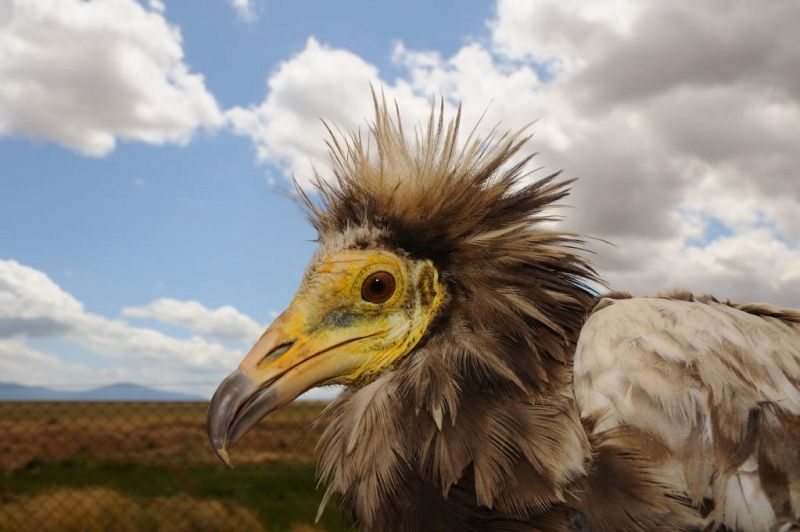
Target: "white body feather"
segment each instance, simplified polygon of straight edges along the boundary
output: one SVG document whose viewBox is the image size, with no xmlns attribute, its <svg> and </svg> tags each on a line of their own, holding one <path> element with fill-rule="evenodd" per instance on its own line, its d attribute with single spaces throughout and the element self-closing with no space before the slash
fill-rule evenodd
<svg viewBox="0 0 800 532">
<path fill-rule="evenodd" d="M 574 365 L 574 387 L 582 416 L 598 419 L 596 432 L 622 425 L 637 427 L 667 446 L 667 456 L 660 467 L 698 506 L 704 500 L 713 502 L 708 523 L 746 531 L 774 530 L 800 516 L 799 440 L 800 400 L 800 323 L 765 315 L 770 312 L 750 312 L 712 299 L 688 297 L 677 299 L 667 297 L 602 299 L 586 322 L 578 341 Z M 788 485 L 782 496 L 789 502 L 776 509 L 760 479 L 759 466 L 766 459 L 773 463 L 790 462 L 784 467 Z M 767 438 L 781 438 L 789 451 L 773 460 Z M 747 456 L 735 456 L 743 450 Z"/>
</svg>

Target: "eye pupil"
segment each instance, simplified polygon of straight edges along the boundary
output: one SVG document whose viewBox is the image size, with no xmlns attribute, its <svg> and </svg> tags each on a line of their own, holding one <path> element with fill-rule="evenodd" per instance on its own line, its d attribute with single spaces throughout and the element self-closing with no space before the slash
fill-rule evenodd
<svg viewBox="0 0 800 532">
<path fill-rule="evenodd" d="M 378 278 L 373 278 L 370 285 L 370 290 L 373 294 L 378 295 L 382 293 L 387 288 L 382 280 Z"/>
<path fill-rule="evenodd" d="M 394 293 L 396 285 L 394 277 L 387 272 L 380 271 L 372 274 L 365 279 L 361 291 L 362 299 L 369 302 L 378 304 L 388 301 Z"/>
</svg>

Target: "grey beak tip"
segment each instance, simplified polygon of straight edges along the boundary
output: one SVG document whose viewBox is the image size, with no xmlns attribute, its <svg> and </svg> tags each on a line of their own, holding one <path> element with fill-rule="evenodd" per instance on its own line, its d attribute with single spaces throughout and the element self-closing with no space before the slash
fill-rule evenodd
<svg viewBox="0 0 800 532">
<path fill-rule="evenodd" d="M 227 448 L 227 442 L 225 438 L 220 439 L 211 439 L 211 445 L 213 450 L 216 456 L 229 467 L 233 468 Z"/>
<path fill-rule="evenodd" d="M 215 453 L 226 465 L 231 466 L 227 448 L 229 444 L 229 428 L 240 406 L 248 396 L 253 386 L 252 382 L 237 369 L 223 381 L 215 393 L 209 405 L 207 421 L 207 432 L 211 446 Z"/>
<path fill-rule="evenodd" d="M 220 385 L 209 404 L 207 419 L 207 432 L 210 444 L 215 453 L 226 465 L 231 466 L 227 447 L 234 445 L 261 419 L 281 404 L 275 389 L 271 387 L 259 388 L 257 384 L 238 369 L 227 377 Z"/>
<path fill-rule="evenodd" d="M 215 448 L 215 452 L 219 459 L 226 464 L 229 468 L 233 468 L 233 464 L 231 463 L 229 455 L 226 446 L 221 446 L 223 447 Z"/>
</svg>

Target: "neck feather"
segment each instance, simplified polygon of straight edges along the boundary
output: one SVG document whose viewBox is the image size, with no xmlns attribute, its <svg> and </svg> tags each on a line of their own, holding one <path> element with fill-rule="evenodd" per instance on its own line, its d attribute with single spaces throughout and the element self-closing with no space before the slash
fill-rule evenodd
<svg viewBox="0 0 800 532">
<path fill-rule="evenodd" d="M 326 498 L 336 493 L 343 508 L 353 513 L 359 525 L 367 529 L 426 529 L 423 523 L 397 526 L 409 513 L 409 505 L 424 505 L 422 515 L 437 515 L 443 528 L 468 529 L 476 523 L 500 520 L 519 523 L 568 518 L 564 506 L 576 481 L 584 476 L 592 454 L 571 390 L 571 360 L 575 342 L 590 297 L 572 304 L 573 317 L 562 307 L 559 327 L 532 327 L 529 320 L 519 334 L 507 327 L 492 331 L 482 314 L 454 311 L 471 307 L 451 303 L 446 322 L 438 322 L 436 333 L 399 365 L 364 387 L 346 389 L 322 417 L 329 423 L 320 441 L 320 476 L 329 483 Z"/>
</svg>

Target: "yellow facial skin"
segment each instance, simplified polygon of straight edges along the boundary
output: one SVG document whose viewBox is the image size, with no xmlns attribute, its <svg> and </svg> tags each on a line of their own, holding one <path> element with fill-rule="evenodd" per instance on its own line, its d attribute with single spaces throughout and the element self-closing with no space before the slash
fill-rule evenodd
<svg viewBox="0 0 800 532">
<path fill-rule="evenodd" d="M 347 250 L 322 257 L 309 271 L 288 309 L 279 316 L 256 343 L 235 372 L 220 385 L 209 407 L 208 430 L 212 445 L 227 463 L 227 448 L 269 412 L 289 402 L 308 389 L 322 384 L 350 384 L 366 380 L 390 367 L 413 349 L 425 333 L 443 301 L 444 291 L 431 261 L 407 259 L 386 251 Z M 362 284 L 375 272 L 387 272 L 395 279 L 395 291 L 384 303 L 373 303 L 362 298 Z"/>
<path fill-rule="evenodd" d="M 272 375 L 278 370 L 287 370 L 300 364 L 329 365 L 343 369 L 337 375 L 328 377 L 324 383 L 350 384 L 364 377 L 381 372 L 411 350 L 421 338 L 441 302 L 442 294 L 437 271 L 429 261 L 408 261 L 388 252 L 346 251 L 325 257 L 309 272 L 303 285 L 295 296 L 290 306 L 276 321 L 280 328 L 283 342 L 296 342 L 277 359 L 266 355 L 267 345 L 275 345 L 275 337 L 266 342 L 259 341 L 240 367 L 255 376 Z M 397 283 L 394 293 L 385 303 L 377 304 L 366 301 L 361 297 L 362 284 L 371 274 L 382 271 L 390 273 Z"/>
</svg>

